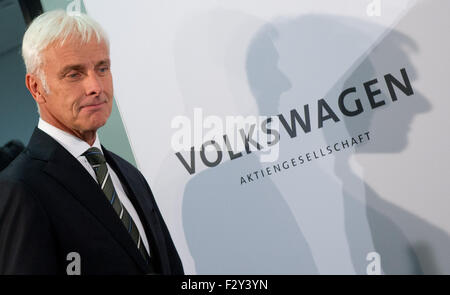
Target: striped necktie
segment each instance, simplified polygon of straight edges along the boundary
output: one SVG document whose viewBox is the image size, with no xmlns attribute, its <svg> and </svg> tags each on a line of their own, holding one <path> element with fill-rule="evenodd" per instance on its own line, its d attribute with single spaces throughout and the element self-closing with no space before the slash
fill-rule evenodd
<svg viewBox="0 0 450 295">
<path fill-rule="evenodd" d="M 130 215 L 118 197 L 113 185 L 106 163 L 106 161 L 100 149 L 93 147 L 90 148 L 83 154 L 91 165 L 95 172 L 97 180 L 108 201 L 112 206 L 128 232 L 136 244 L 139 251 L 147 262 L 151 264 L 150 258 L 145 248 L 138 230 Z"/>
</svg>

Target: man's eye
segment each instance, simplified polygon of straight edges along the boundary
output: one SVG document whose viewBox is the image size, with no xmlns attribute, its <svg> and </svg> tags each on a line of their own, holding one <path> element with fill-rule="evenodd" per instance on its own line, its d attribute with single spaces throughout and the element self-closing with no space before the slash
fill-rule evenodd
<svg viewBox="0 0 450 295">
<path fill-rule="evenodd" d="M 79 77 L 81 75 L 78 73 L 71 73 L 66 76 L 69 78 L 74 79 Z"/>
<path fill-rule="evenodd" d="M 110 69 L 107 67 L 103 67 L 98 70 L 103 73 L 104 73 L 108 71 Z"/>
</svg>

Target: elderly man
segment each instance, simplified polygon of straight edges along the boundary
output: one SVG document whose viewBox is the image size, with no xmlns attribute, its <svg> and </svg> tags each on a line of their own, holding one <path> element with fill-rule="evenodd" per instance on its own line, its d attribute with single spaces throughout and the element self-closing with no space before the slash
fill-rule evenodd
<svg viewBox="0 0 450 295">
<path fill-rule="evenodd" d="M 25 84 L 38 105 L 40 119 L 27 147 L 0 176 L 0 274 L 184 274 L 181 261 L 148 184 L 140 172 L 130 164 L 101 145 L 96 131 L 105 124 L 111 112 L 113 100 L 113 88 L 108 40 L 100 26 L 85 14 L 72 16 L 62 11 L 52 11 L 39 16 L 30 26 L 24 36 L 22 52 L 27 71 Z"/>
</svg>

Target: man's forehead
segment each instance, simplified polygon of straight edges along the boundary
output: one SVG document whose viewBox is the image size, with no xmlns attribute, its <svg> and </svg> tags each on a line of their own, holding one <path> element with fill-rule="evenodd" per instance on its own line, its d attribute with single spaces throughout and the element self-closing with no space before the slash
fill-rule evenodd
<svg viewBox="0 0 450 295">
<path fill-rule="evenodd" d="M 107 46 L 105 42 L 97 42 L 97 40 L 91 40 L 84 44 L 81 42 L 65 42 L 61 45 L 56 43 L 49 45 L 47 49 L 44 52 L 46 59 L 48 59 L 60 66 L 65 66 L 71 64 L 96 64 L 103 61 L 109 61 L 109 51 Z"/>
</svg>

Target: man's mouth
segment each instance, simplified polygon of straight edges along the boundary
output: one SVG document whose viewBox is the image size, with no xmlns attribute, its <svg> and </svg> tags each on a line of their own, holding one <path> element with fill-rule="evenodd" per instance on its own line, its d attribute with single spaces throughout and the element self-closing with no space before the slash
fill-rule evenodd
<svg viewBox="0 0 450 295">
<path fill-rule="evenodd" d="M 103 101 L 103 102 L 94 103 L 86 105 L 81 107 L 81 109 L 90 110 L 96 110 L 101 108 L 106 102 Z"/>
</svg>

